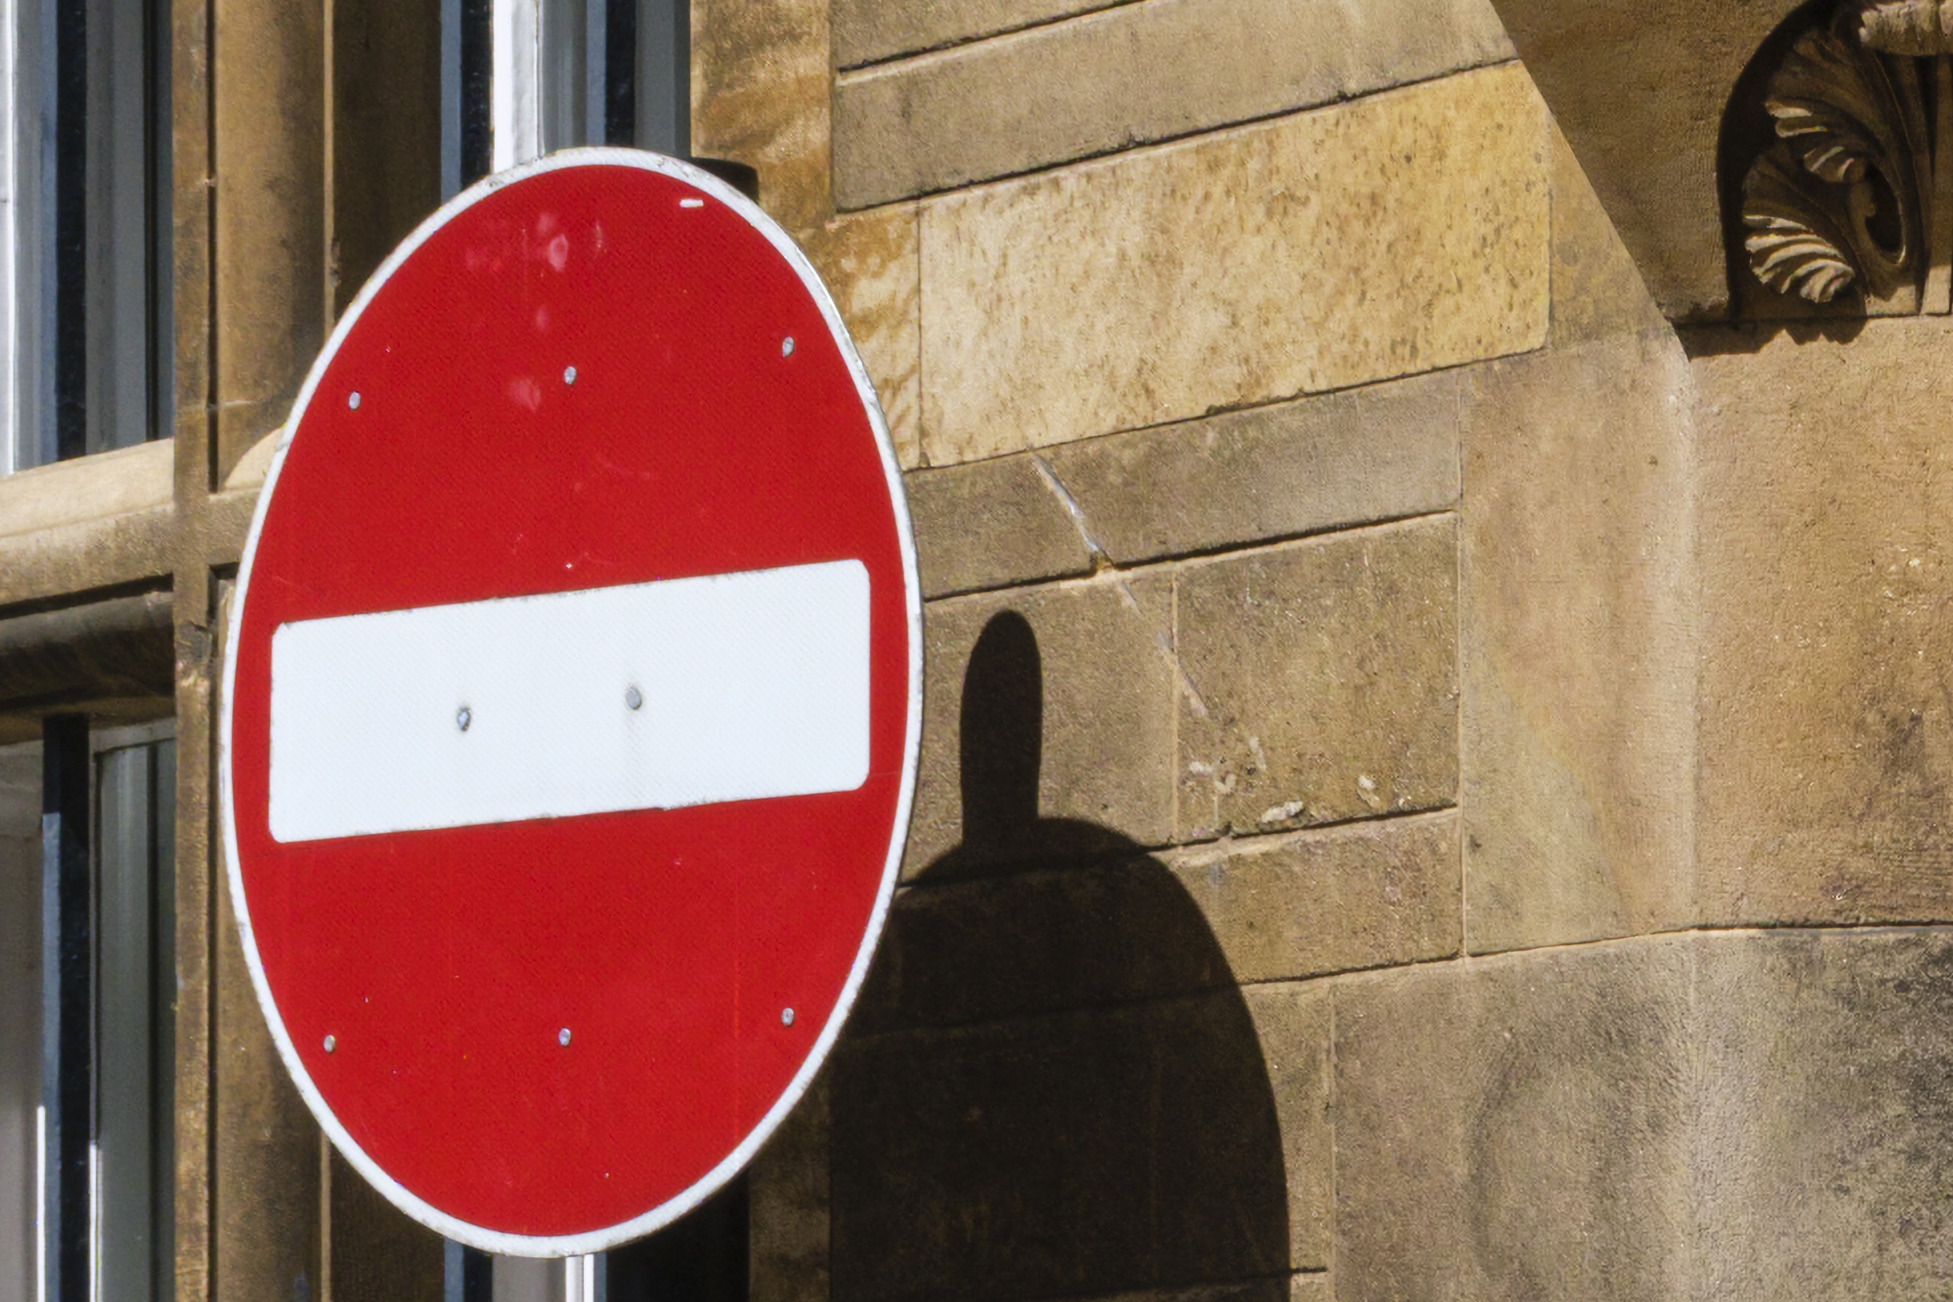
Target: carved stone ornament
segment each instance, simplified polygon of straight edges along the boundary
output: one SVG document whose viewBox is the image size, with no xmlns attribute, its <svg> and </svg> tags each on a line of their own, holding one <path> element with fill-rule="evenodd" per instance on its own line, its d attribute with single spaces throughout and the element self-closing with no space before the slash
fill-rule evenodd
<svg viewBox="0 0 1953 1302">
<path fill-rule="evenodd" d="M 1849 0 L 1826 22 L 1800 36 L 1767 82 L 1764 103 L 1776 138 L 1754 161 L 1743 181 L 1741 214 L 1750 269 L 1768 288 L 1822 305 L 1844 304 L 1848 290 L 1862 296 L 1864 312 L 1873 316 L 1948 311 L 1953 290 L 1953 0 Z"/>
</svg>

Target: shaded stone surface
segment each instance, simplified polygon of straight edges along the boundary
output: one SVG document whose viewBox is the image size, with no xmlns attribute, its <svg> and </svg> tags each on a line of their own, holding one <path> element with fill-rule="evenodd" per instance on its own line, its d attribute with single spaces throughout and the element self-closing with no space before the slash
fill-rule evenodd
<svg viewBox="0 0 1953 1302">
<path fill-rule="evenodd" d="M 1189 891 L 1151 859 L 1130 857 L 1103 862 L 1066 862 L 997 878 L 904 888 L 894 909 L 900 924 L 890 928 L 879 949 L 869 986 L 850 1026 L 862 1035 L 922 1027 L 950 1027 L 1075 1007 L 1131 1002 L 1232 986 L 1236 980 L 1223 949 L 1210 943 L 1191 953 L 1157 943 L 1185 927 L 1190 917 Z"/>
<path fill-rule="evenodd" d="M 1671 321 L 1719 315 L 1727 305 L 1723 221 L 1717 186 L 1717 153 L 1722 116 L 1732 87 L 1761 43 L 1800 0 L 1756 0 L 1752 3 L 1703 5 L 1687 0 L 1492 0 L 1517 51 L 1559 124 L 1656 301 Z"/>
<path fill-rule="evenodd" d="M 1167 870 L 1109 828 L 1041 816 L 1045 736 L 1038 635 L 1022 613 L 993 609 L 969 657 L 961 721 L 962 842 L 927 864 L 891 908 L 884 952 L 831 1067 L 833 1295 L 838 1298 L 1025 1298 L 1187 1288 L 1279 1277 L 1291 1266 L 1291 1192 L 1284 1155 L 1313 1155 L 1316 1202 L 1328 1153 L 1321 1126 L 1326 1002 L 1276 999 L 1256 1015 L 1227 977 L 1224 960 L 1199 911 Z M 966 882 L 998 845 L 1034 855 L 1043 870 L 1003 882 Z M 1090 874 L 1071 847 L 1094 845 L 1122 868 L 1069 890 L 1071 874 Z"/>
<path fill-rule="evenodd" d="M 1236 992 L 869 1039 L 845 1044 L 835 1055 L 834 1187 L 835 1297 L 1032 1297 L 1235 1278 L 1282 1270 L 1288 1250 L 1280 1137 L 1254 1028 Z"/>
<path fill-rule="evenodd" d="M 1446 372 L 1062 445 L 1041 454 L 1080 508 L 1092 537 L 1116 562 L 1126 564 L 1254 543 L 1446 509 L 1458 502 L 1458 372 Z"/>
<path fill-rule="evenodd" d="M 1265 831 L 1451 805 L 1456 799 L 1458 770 L 1457 531 L 1454 517 L 1439 516 L 1188 565 L 1178 573 L 1178 659 L 1192 687 L 1180 706 L 1178 830 L 1183 841 L 1227 831 Z"/>
<path fill-rule="evenodd" d="M 1471 72 L 1337 106 L 933 200 L 922 205 L 923 446 L 931 465 L 966 460 L 1444 367 L 1538 347 L 1545 337 L 1550 264 L 1545 113 L 1521 70 L 1503 67 Z"/>
<path fill-rule="evenodd" d="M 750 1206 L 750 1302 L 823 1302 L 830 1294 L 829 1108 L 827 1075 L 821 1073 L 754 1159 L 748 1171 Z"/>
<path fill-rule="evenodd" d="M 833 119 L 836 203 L 842 210 L 864 207 L 1358 95 L 1511 57 L 1511 48 L 1487 0 L 1373 0 L 1361 5 L 1295 4 L 1282 0 L 1141 0 L 928 56 L 842 75 L 836 79 Z"/>
</svg>

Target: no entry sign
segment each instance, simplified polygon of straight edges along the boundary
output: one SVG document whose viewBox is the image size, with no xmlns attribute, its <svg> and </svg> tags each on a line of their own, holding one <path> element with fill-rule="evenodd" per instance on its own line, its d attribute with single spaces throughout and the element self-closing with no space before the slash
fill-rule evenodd
<svg viewBox="0 0 1953 1302">
<path fill-rule="evenodd" d="M 446 1235 L 488 1250 L 539 1256 L 594 1251 L 657 1229 L 734 1175 L 795 1102 L 833 1041 L 866 969 L 893 885 L 912 794 L 919 719 L 919 593 L 899 474 L 875 397 L 830 300 L 794 245 L 744 197 L 687 164 L 631 151 L 581 149 L 485 181 L 432 216 L 383 266 L 341 322 L 302 389 L 259 502 L 233 605 L 221 714 L 223 826 L 244 950 L 274 1037 L 307 1103 L 347 1158 L 400 1208 Z"/>
</svg>

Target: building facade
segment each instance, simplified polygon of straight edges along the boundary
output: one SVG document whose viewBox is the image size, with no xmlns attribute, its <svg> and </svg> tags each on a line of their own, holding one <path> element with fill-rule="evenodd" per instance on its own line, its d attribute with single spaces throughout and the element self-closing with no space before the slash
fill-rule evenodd
<svg viewBox="0 0 1953 1302">
<path fill-rule="evenodd" d="M 49 1164 L 94 1161 L 100 1297 L 434 1299 L 456 1278 L 446 1247 L 368 1190 L 322 1139 L 280 1066 L 244 970 L 213 829 L 215 708 L 228 595 L 273 439 L 333 322 L 393 245 L 469 177 L 512 160 L 511 49 L 529 40 L 530 150 L 601 135 L 736 164 L 822 273 L 874 379 L 905 468 L 928 607 L 923 761 L 905 871 L 875 971 L 827 1071 L 710 1223 L 666 1242 L 669 1291 L 767 1299 L 1931 1298 L 1953 1290 L 1953 810 L 1951 439 L 1937 401 L 1953 303 L 1953 14 L 1910 0 L 1579 0 L 699 0 L 656 41 L 656 5 L 364 0 L 16 1 L 10 29 L 9 465 L 0 505 L 0 1293 L 25 1298 L 47 1270 Z"/>
</svg>

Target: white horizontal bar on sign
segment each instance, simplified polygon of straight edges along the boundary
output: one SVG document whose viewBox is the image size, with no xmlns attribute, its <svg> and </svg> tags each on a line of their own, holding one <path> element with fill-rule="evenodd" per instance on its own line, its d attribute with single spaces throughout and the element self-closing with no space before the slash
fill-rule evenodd
<svg viewBox="0 0 1953 1302">
<path fill-rule="evenodd" d="M 859 560 L 816 564 L 297 622 L 280 626 L 271 643 L 269 826 L 274 840 L 285 842 L 853 790 L 866 779 L 869 761 L 869 577 Z"/>
</svg>

